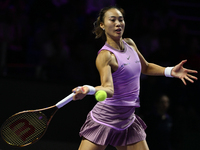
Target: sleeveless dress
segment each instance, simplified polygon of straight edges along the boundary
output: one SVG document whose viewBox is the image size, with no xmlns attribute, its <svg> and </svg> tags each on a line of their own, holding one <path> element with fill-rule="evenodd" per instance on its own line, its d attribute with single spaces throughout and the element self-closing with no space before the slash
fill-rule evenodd
<svg viewBox="0 0 200 150">
<path fill-rule="evenodd" d="M 125 146 L 128 145 L 133 144 L 146 139 L 146 135 L 145 130 L 147 126 L 139 116 L 135 115 L 135 108 L 140 107 L 139 93 L 140 87 L 140 83 L 141 65 L 140 60 L 135 50 L 128 45 L 124 40 L 123 42 L 125 48 L 123 52 L 118 51 L 106 43 L 99 51 L 99 54 L 102 50 L 106 50 L 112 52 L 115 56 L 117 60 L 118 64 L 118 69 L 112 75 L 114 87 L 114 92 L 113 97 L 109 98 L 101 102 L 97 102 L 93 109 L 88 113 L 87 118 L 85 122 L 81 128 L 79 135 L 82 136 L 92 142 L 99 145 Z"/>
</svg>

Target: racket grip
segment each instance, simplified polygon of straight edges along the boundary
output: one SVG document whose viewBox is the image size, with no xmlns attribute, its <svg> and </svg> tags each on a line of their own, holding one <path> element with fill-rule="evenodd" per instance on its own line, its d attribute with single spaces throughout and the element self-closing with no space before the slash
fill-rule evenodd
<svg viewBox="0 0 200 150">
<path fill-rule="evenodd" d="M 74 97 L 75 93 L 72 93 L 57 103 L 56 106 L 57 108 L 61 108 L 62 107 L 68 103 L 73 100 L 73 95 Z"/>
</svg>

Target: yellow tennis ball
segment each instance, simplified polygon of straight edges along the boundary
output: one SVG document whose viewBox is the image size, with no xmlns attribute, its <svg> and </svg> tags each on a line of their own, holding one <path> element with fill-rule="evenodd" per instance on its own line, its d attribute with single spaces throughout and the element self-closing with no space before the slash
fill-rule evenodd
<svg viewBox="0 0 200 150">
<path fill-rule="evenodd" d="M 107 97 L 107 93 L 105 91 L 101 90 L 100 90 L 96 92 L 95 97 L 97 101 L 104 101 Z"/>
</svg>

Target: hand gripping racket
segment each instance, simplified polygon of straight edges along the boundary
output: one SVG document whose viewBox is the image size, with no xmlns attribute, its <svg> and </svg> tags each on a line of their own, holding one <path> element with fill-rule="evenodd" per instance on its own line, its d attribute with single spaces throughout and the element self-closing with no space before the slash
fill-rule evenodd
<svg viewBox="0 0 200 150">
<path fill-rule="evenodd" d="M 3 124 L 1 128 L 1 135 L 5 142 L 10 145 L 18 147 L 23 147 L 31 144 L 34 143 L 40 139 L 44 134 L 45 133 L 52 118 L 58 109 L 62 107 L 71 101 L 73 98 L 74 93 L 72 93 L 60 101 L 55 105 L 46 108 L 34 110 L 28 110 L 20 112 L 17 113 L 8 118 Z M 47 110 L 51 112 L 49 117 L 48 118 L 46 114 L 43 113 L 47 113 Z"/>
</svg>

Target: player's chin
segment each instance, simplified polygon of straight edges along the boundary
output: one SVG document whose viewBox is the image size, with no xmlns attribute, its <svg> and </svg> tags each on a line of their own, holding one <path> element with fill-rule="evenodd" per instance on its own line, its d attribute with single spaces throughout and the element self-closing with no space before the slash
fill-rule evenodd
<svg viewBox="0 0 200 150">
<path fill-rule="evenodd" d="M 121 38 L 122 38 L 123 34 L 123 32 L 119 32 L 121 33 L 116 33 L 116 37 Z"/>
<path fill-rule="evenodd" d="M 122 38 L 122 34 L 116 34 L 112 37 L 116 40 L 120 40 Z"/>
</svg>

